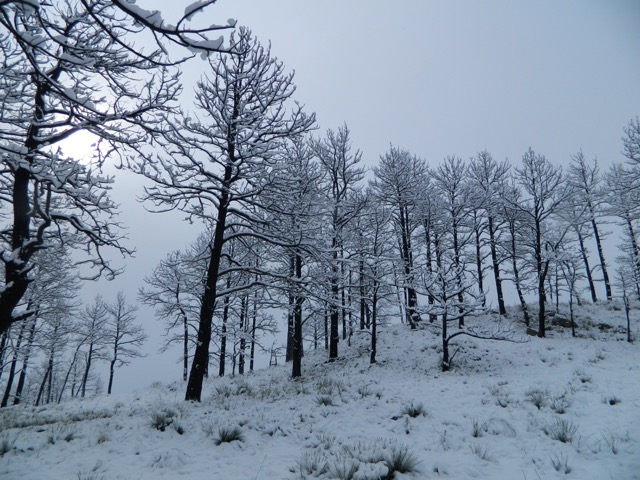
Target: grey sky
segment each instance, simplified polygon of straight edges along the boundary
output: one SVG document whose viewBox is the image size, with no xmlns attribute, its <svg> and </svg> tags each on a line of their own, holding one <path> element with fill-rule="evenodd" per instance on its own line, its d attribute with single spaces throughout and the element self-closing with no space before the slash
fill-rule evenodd
<svg viewBox="0 0 640 480">
<path fill-rule="evenodd" d="M 297 100 L 316 112 L 321 131 L 347 123 L 352 133 L 353 145 L 363 151 L 366 164 L 372 166 L 391 143 L 407 149 L 436 166 L 446 155 L 454 154 L 466 159 L 485 148 L 498 160 L 508 157 L 515 165 L 529 146 L 555 163 L 564 165 L 579 148 L 590 159 L 597 156 L 604 168 L 612 161 L 622 161 L 622 128 L 633 117 L 640 114 L 640 2 L 633 0 L 454 1 L 274 0 L 221 0 L 207 11 L 210 18 L 196 17 L 196 22 L 223 23 L 230 17 L 251 28 L 262 43 L 272 42 L 272 53 L 296 72 Z M 141 179 L 122 175 L 113 195 L 124 207 L 123 220 L 130 228 L 131 245 L 138 247 L 138 257 L 128 262 L 128 272 L 118 280 L 98 287 L 108 299 L 122 288 L 131 302 L 142 280 L 168 251 L 190 244 L 198 230 L 178 221 L 180 215 L 158 216 L 143 215 L 142 208 L 132 200 L 140 191 Z M 151 379 L 179 379 L 178 351 L 170 355 L 149 357 L 116 374 L 116 392 L 147 384 Z M 173 21 L 190 1 L 138 1 L 147 9 L 163 9 L 165 20 Z M 185 81 L 192 82 L 206 69 L 206 61 L 195 60 L 185 66 Z M 153 313 L 142 309 L 140 315 L 151 330 Z"/>
</svg>

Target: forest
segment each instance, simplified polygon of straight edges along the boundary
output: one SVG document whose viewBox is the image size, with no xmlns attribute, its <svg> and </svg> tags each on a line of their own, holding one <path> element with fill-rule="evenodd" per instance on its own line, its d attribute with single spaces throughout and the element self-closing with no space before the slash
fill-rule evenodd
<svg viewBox="0 0 640 480">
<path fill-rule="evenodd" d="M 341 342 L 349 345 L 357 331 L 368 331 L 369 363 L 376 363 L 378 328 L 399 321 L 411 330 L 430 329 L 441 341 L 440 369 L 447 372 L 452 366 L 450 347 L 461 337 L 522 342 L 521 330 L 542 338 L 563 304 L 569 304 L 568 327 L 577 335 L 573 306 L 622 300 L 627 319 L 626 340 L 633 341 L 630 310 L 640 296 L 640 253 L 638 243 L 640 159 L 640 121 L 633 117 L 621 134 L 625 159 L 602 172 L 587 152 L 578 151 L 560 167 L 525 145 L 520 162 L 499 161 L 485 150 L 466 160 L 452 154 L 434 166 L 401 146 L 391 145 L 368 170 L 346 124 L 320 132 L 314 114 L 297 101 L 294 74 L 246 28 L 234 24 L 197 27 L 191 20 L 215 2 L 203 1 L 189 5 L 175 25 L 166 23 L 160 14 L 123 1 L 88 0 L 42 3 L 37 0 L 11 0 L 0 3 L 2 64 L 0 133 L 3 285 L 0 291 L 0 405 L 57 403 L 103 390 L 96 363 L 109 366 L 107 394 L 112 391 L 116 369 L 144 354 L 145 331 L 136 320 L 137 302 L 152 306 L 165 333 L 165 348 L 180 344 L 186 400 L 200 401 L 205 378 L 253 372 L 256 348 L 289 361 L 293 379 L 301 376 L 304 353 L 324 349 L 329 362 L 340 359 Z M 81 282 L 119 275 L 105 251 L 131 255 L 109 193 L 113 179 L 102 170 L 109 163 L 148 179 L 142 200 L 155 212 L 180 210 L 188 221 L 202 224 L 202 233 L 183 249 L 168 253 L 137 292 L 86 301 L 76 295 Z M 193 105 L 178 104 L 181 66 L 195 57 L 205 58 L 207 68 L 197 85 Z M 64 145 L 82 130 L 97 138 L 93 159 L 81 161 L 66 154 Z M 507 311 L 506 289 L 516 292 L 518 306 Z M 278 330 L 287 331 L 283 349 L 271 341 Z M 615 258 L 604 258 L 614 243 L 620 248 Z M 222 31 L 229 41 L 212 39 Z"/>
</svg>

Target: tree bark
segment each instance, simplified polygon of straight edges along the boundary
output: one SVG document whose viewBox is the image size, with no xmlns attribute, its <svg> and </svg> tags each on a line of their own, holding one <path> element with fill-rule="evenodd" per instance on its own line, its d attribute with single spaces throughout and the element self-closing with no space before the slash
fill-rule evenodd
<svg viewBox="0 0 640 480">
<path fill-rule="evenodd" d="M 14 396 L 14 400 L 13 404 L 16 405 L 20 404 L 22 398 L 22 394 L 26 380 L 27 372 L 31 353 L 31 349 L 35 338 L 36 331 L 36 327 L 37 319 L 34 319 L 32 323 L 25 351 L 21 370 L 18 382 Z"/>
<path fill-rule="evenodd" d="M 15 377 L 17 363 L 21 345 L 23 337 L 25 333 L 26 324 L 22 322 L 16 343 L 15 348 L 10 366 L 9 374 L 5 388 L 4 394 L 2 400 L 0 404 L 0 408 L 3 408 L 7 406 L 10 395 Z"/>
<path fill-rule="evenodd" d="M 222 192 L 217 215 L 211 254 L 207 271 L 205 289 L 200 312 L 196 346 L 185 395 L 185 401 L 201 401 L 201 395 L 204 379 L 208 368 L 209 356 L 209 348 L 212 332 L 212 322 L 217 294 L 217 284 L 228 210 L 231 199 L 229 191 L 231 184 L 233 169 L 232 165 L 234 158 L 232 157 L 226 166 Z"/>
<path fill-rule="evenodd" d="M 488 220 L 488 226 L 490 246 L 492 265 L 497 296 L 499 312 L 500 315 L 506 315 L 506 309 L 501 276 L 500 271 L 500 265 L 498 261 L 497 246 L 495 235 L 494 221 L 493 216 L 489 215 Z"/>
<path fill-rule="evenodd" d="M 592 300 L 593 304 L 597 302 L 597 296 L 589 262 L 589 261 L 584 242 L 584 239 L 581 232 L 579 231 L 579 227 L 576 227 L 576 233 L 579 241 L 579 245 L 580 251 L 585 267 L 585 271 Z"/>
</svg>

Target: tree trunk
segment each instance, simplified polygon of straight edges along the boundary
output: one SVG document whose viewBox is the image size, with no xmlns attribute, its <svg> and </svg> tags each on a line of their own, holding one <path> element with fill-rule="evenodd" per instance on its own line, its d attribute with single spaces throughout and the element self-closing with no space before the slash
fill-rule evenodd
<svg viewBox="0 0 640 480">
<path fill-rule="evenodd" d="M 575 228 L 579 242 L 580 251 L 585 267 L 585 271 L 592 300 L 593 304 L 597 302 L 597 296 L 590 265 L 584 242 L 584 239 L 578 227 Z"/>
<path fill-rule="evenodd" d="M 2 400 L 0 404 L 0 408 L 3 408 L 7 406 L 10 395 L 15 377 L 17 363 L 23 336 L 24 336 L 26 325 L 24 322 L 21 325 L 20 329 L 16 343 L 14 352 L 12 360 L 10 365 L 9 376 L 6 383 L 5 387 L 5 391 Z"/>
<path fill-rule="evenodd" d="M 524 296 L 521 284 L 518 265 L 517 264 L 516 245 L 515 228 L 515 224 L 510 224 L 511 249 L 512 253 L 512 266 L 514 277 L 514 282 L 520 303 L 523 313 L 526 327 L 530 327 L 530 317 L 527 304 Z"/>
<path fill-rule="evenodd" d="M 293 313 L 295 301 L 295 296 L 292 290 L 295 288 L 293 282 L 289 286 L 288 298 L 287 321 L 287 338 L 286 347 L 285 362 L 289 362 L 293 359 L 294 325 Z M 295 254 L 291 254 L 289 261 L 289 278 L 294 278 L 295 274 Z"/>
<path fill-rule="evenodd" d="M 360 302 L 359 307 L 360 314 L 359 323 L 360 330 L 364 330 L 367 326 L 366 317 L 366 310 L 367 306 L 366 299 L 366 295 L 367 295 L 365 283 L 364 264 L 364 260 L 365 259 L 361 258 L 359 264 L 359 298 Z"/>
<path fill-rule="evenodd" d="M 330 327 L 329 350 L 329 359 L 334 361 L 338 356 L 339 330 L 339 312 L 338 308 L 339 300 L 339 268 L 337 264 L 338 260 L 337 243 L 337 238 L 334 237 L 332 241 L 333 259 L 332 266 L 331 289 L 331 304 L 329 305 L 330 311 Z"/>
<path fill-rule="evenodd" d="M 41 400 L 46 386 L 48 377 L 51 373 L 51 372 L 48 367 L 47 367 L 38 392 L 35 404 L 35 406 L 39 406 Z"/>
<path fill-rule="evenodd" d="M 30 241 L 30 225 L 31 213 L 29 185 L 30 173 L 26 168 L 18 168 L 14 174 L 12 198 L 13 212 L 13 221 L 11 233 L 11 250 L 21 252 L 13 261 L 5 261 L 5 289 L 0 295 L 0 333 L 7 331 L 13 322 L 13 312 L 24 296 L 30 282 L 25 268 L 34 248 L 28 253 L 23 247 Z"/>
<path fill-rule="evenodd" d="M 89 350 L 87 356 L 86 364 L 84 373 L 81 385 L 81 397 L 84 398 L 86 391 L 86 386 L 88 379 L 90 367 L 91 367 L 93 351 L 93 342 L 89 344 Z"/>
<path fill-rule="evenodd" d="M 188 369 L 188 339 L 189 335 L 188 326 L 188 320 L 187 316 L 183 314 L 183 381 L 187 381 Z"/>
<path fill-rule="evenodd" d="M 296 290 L 293 317 L 294 328 L 293 341 L 293 350 L 292 373 L 292 377 L 295 378 L 302 376 L 301 366 L 303 354 L 303 346 L 302 323 L 303 318 L 302 311 L 303 299 L 297 290 Z M 295 254 L 295 279 L 302 279 L 302 258 L 300 254 Z"/>
<path fill-rule="evenodd" d="M 254 372 L 255 351 L 256 339 L 257 317 L 257 290 L 254 294 L 252 314 L 251 338 L 250 347 L 250 364 L 249 368 L 250 372 Z"/>
<path fill-rule="evenodd" d="M 0 379 L 2 378 L 2 374 L 4 371 L 4 361 L 6 354 L 8 338 L 9 331 L 8 330 L 3 333 L 2 334 L 0 338 Z"/>
<path fill-rule="evenodd" d="M 241 337 L 239 344 L 238 367 L 238 373 L 242 376 L 245 372 L 245 359 L 246 337 L 245 337 L 247 329 L 247 295 L 245 295 L 241 298 L 240 321 L 239 329 Z"/>
<path fill-rule="evenodd" d="M 504 298 L 501 275 L 500 274 L 500 266 L 498 261 L 497 246 L 497 242 L 495 237 L 494 220 L 492 216 L 488 216 L 488 226 L 491 256 L 492 262 L 492 267 L 494 274 L 494 278 L 498 302 L 499 314 L 502 315 L 506 315 L 506 308 Z"/>
<path fill-rule="evenodd" d="M 458 235 L 458 224 L 454 221 L 452 228 L 453 237 L 454 259 L 455 264 L 456 268 L 460 268 L 461 264 L 460 257 L 460 249 Z M 464 298 L 461 281 L 462 272 L 459 272 L 458 277 L 458 284 L 459 292 L 457 296 L 459 304 L 462 305 L 464 302 Z M 463 328 L 465 323 L 464 315 L 460 315 L 458 320 L 458 324 L 459 328 Z M 463 310 L 462 307 L 459 308 L 460 314 Z"/>
<path fill-rule="evenodd" d="M 418 304 L 416 291 L 413 285 L 414 281 L 413 276 L 413 257 L 409 227 L 408 210 L 406 206 L 401 206 L 399 211 L 401 242 L 401 253 L 403 264 L 405 280 L 406 310 L 405 309 L 407 323 L 414 329 L 417 328 L 417 323 L 421 321 L 420 315 L 417 311 Z"/>
<path fill-rule="evenodd" d="M 76 348 L 70 364 L 66 374 L 58 396 L 57 402 L 58 404 L 61 402 L 63 394 L 71 372 L 73 368 L 74 368 L 76 364 L 77 358 L 81 345 L 80 343 Z M 72 389 L 71 395 L 73 398 L 73 384 Z"/>
<path fill-rule="evenodd" d="M 229 297 L 225 295 L 224 299 L 224 303 L 222 319 L 221 336 L 219 358 L 219 376 L 222 377 L 225 375 L 226 357 L 227 333 L 227 324 L 229 315 L 230 301 Z M 228 277 L 226 284 L 228 289 L 231 283 Z"/>
<path fill-rule="evenodd" d="M 596 222 L 593 210 L 590 204 L 589 207 L 591 211 L 592 218 L 591 222 L 597 247 L 598 254 L 604 282 L 605 286 L 605 291 L 607 300 L 609 303 L 612 299 L 612 291 L 608 273 L 608 271 L 603 251 L 602 243 L 598 226 Z"/>
<path fill-rule="evenodd" d="M 430 277 L 433 273 L 432 257 L 431 234 L 431 229 L 430 229 L 427 221 L 425 219 L 424 224 L 425 235 L 426 253 L 426 262 L 427 272 Z M 432 308 L 435 302 L 434 294 L 428 293 L 428 305 Z M 437 315 L 430 313 L 429 318 L 430 323 L 434 323 L 437 319 Z"/>
<path fill-rule="evenodd" d="M 377 353 L 377 314 L 378 292 L 378 282 L 374 279 L 373 291 L 372 300 L 372 307 L 371 330 L 371 348 L 370 363 L 373 364 L 377 361 L 376 357 Z"/>
<path fill-rule="evenodd" d="M 108 389 L 108 390 L 107 394 L 110 395 L 112 391 L 113 380 L 114 376 L 114 372 L 115 368 L 116 358 L 114 357 L 110 362 Z"/>
<path fill-rule="evenodd" d="M 16 405 L 20 404 L 22 398 L 22 394 L 26 380 L 27 371 L 29 363 L 31 351 L 36 332 L 36 327 L 37 319 L 34 319 L 32 323 L 29 335 L 27 344 L 24 355 L 23 362 L 14 398 L 13 404 Z"/>
<path fill-rule="evenodd" d="M 200 312 L 196 346 L 185 395 L 185 401 L 200 401 L 204 378 L 208 369 L 209 357 L 209 349 L 212 332 L 212 322 L 217 296 L 217 284 L 221 257 L 224 240 L 228 208 L 231 200 L 229 191 L 231 184 L 233 169 L 232 164 L 236 159 L 232 156 L 226 167 L 221 198 L 220 200 L 210 259 L 207 271 L 205 287 Z"/>
<path fill-rule="evenodd" d="M 482 260 L 481 239 L 481 228 L 477 225 L 474 227 L 475 243 L 476 270 L 478 280 L 478 286 L 479 292 L 482 296 L 482 307 L 486 307 L 486 299 L 484 293 L 484 284 Z M 478 222 L 476 218 L 474 218 L 474 222 Z M 477 216 L 474 212 L 474 217 L 478 217 Z"/>
<path fill-rule="evenodd" d="M 447 322 L 448 320 L 446 312 L 442 316 L 442 342 L 443 350 L 442 371 L 444 372 L 448 371 L 450 367 L 449 363 L 450 361 L 449 355 L 448 344 Z"/>
<path fill-rule="evenodd" d="M 628 212 L 626 212 L 625 219 L 627 227 L 635 265 L 634 264 L 636 290 L 639 300 L 640 298 L 640 284 L 637 277 L 640 272 L 640 253 L 638 245 L 636 239 L 635 232 L 633 226 L 632 221 Z"/>
</svg>

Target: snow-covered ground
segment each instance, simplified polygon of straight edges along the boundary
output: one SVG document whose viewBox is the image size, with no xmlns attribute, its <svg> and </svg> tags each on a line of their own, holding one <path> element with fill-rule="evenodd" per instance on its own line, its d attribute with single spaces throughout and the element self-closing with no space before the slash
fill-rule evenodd
<svg viewBox="0 0 640 480">
<path fill-rule="evenodd" d="M 202 403 L 184 403 L 184 384 L 153 385 L 130 395 L 73 400 L 57 406 L 4 408 L 0 414 L 0 472 L 2 480 L 57 479 L 109 480 L 180 479 L 268 479 L 329 478 L 362 480 L 424 478 L 532 480 L 564 478 L 585 479 L 640 479 L 640 346 L 625 342 L 623 312 L 607 307 L 584 306 L 580 311 L 579 338 L 571 338 L 569 330 L 555 326 L 546 339 L 527 337 L 528 343 L 515 343 L 460 340 L 453 370 L 443 374 L 439 369 L 440 350 L 437 334 L 426 329 L 411 331 L 402 324 L 381 329 L 377 364 L 369 365 L 368 334 L 357 333 L 350 347 L 342 341 L 340 361 L 327 364 L 325 351 L 309 352 L 304 360 L 304 379 L 292 382 L 289 365 L 271 368 L 242 377 L 208 379 Z M 239 436 L 241 440 L 219 443 L 221 435 L 229 440 Z M 615 328 L 598 327 L 602 322 Z"/>
</svg>

